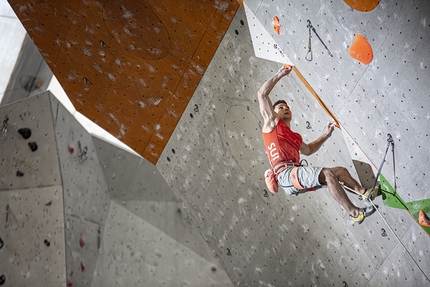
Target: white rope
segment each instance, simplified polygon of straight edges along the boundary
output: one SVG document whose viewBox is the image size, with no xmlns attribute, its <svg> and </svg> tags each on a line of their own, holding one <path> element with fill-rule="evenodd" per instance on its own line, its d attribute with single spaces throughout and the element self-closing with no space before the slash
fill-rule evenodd
<svg viewBox="0 0 430 287">
<path fill-rule="evenodd" d="M 385 219 L 380 212 L 378 208 L 374 203 L 373 201 L 370 201 L 373 206 L 376 210 L 382 219 L 399 242 L 407 253 L 418 268 L 422 273 L 426 279 L 426 280 L 430 282 L 430 280 L 418 263 L 414 258 L 400 239 L 394 231 L 390 225 Z M 362 195 L 353 189 L 347 186 L 342 183 L 340 183 L 344 188 L 355 193 L 359 195 Z M 372 189 L 373 190 L 374 186 Z"/>
</svg>

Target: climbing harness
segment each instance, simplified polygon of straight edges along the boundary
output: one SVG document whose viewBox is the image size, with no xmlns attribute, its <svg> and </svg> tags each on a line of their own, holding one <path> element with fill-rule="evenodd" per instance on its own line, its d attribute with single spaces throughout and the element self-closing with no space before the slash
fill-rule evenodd
<svg viewBox="0 0 430 287">
<path fill-rule="evenodd" d="M 385 161 L 386 156 L 388 152 L 390 145 L 392 152 L 393 156 L 393 160 L 394 182 L 395 187 L 396 185 L 395 166 L 394 157 L 395 159 L 394 150 L 394 141 L 391 135 L 392 134 L 387 134 L 387 147 L 382 161 L 379 168 L 376 176 L 375 177 L 375 181 L 372 187 L 371 192 L 373 192 L 375 187 L 376 187 L 378 180 L 380 174 Z M 382 219 L 390 230 L 397 240 L 402 246 L 406 252 L 421 272 L 428 281 L 430 282 L 429 278 L 424 272 L 412 255 L 408 250 L 404 244 L 397 235 L 394 231 L 392 227 L 390 225 L 385 219 L 373 201 L 369 201 L 376 209 L 376 210 Z M 350 188 L 342 183 L 341 183 L 343 187 L 359 195 L 361 195 L 354 190 L 355 189 Z M 385 237 L 386 235 L 385 230 L 383 230 L 383 235 L 385 232 Z"/>
<path fill-rule="evenodd" d="M 312 61 L 313 58 L 311 44 L 312 33 L 311 32 L 313 31 L 325 48 L 330 56 L 333 57 L 333 55 L 331 52 L 320 37 L 313 26 L 310 20 L 307 20 L 307 27 L 309 32 L 308 45 L 308 49 L 305 59 L 309 61 Z"/>
<path fill-rule="evenodd" d="M 292 161 L 293 160 L 281 160 L 277 162 L 276 162 L 271 169 L 266 170 L 265 175 L 264 173 L 265 181 L 266 185 L 270 192 L 273 193 L 277 193 L 278 191 L 278 182 L 277 178 L 278 174 L 285 170 L 288 167 L 294 166 L 295 167 L 300 165 L 300 163 Z"/>
<path fill-rule="evenodd" d="M 264 175 L 265 181 L 267 187 L 271 193 L 278 193 L 278 185 L 277 176 L 288 167 L 292 167 L 290 174 L 290 178 L 293 185 L 298 191 L 292 194 L 296 195 L 308 191 L 314 191 L 318 189 L 323 186 L 318 186 L 307 188 L 302 186 L 299 179 L 298 174 L 299 167 L 304 166 L 308 166 L 308 162 L 304 159 L 299 162 L 295 162 L 291 160 L 282 160 L 274 164 L 273 168 L 266 170 Z"/>
</svg>

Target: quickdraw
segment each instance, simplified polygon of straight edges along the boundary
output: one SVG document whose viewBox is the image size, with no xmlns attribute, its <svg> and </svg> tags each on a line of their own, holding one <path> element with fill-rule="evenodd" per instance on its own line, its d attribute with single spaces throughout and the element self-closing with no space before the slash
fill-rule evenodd
<svg viewBox="0 0 430 287">
<path fill-rule="evenodd" d="M 313 58 L 311 44 L 312 33 L 311 32 L 313 31 L 320 41 L 327 51 L 330 56 L 333 57 L 333 55 L 331 52 L 320 37 L 313 26 L 310 20 L 307 20 L 307 27 L 309 32 L 308 45 L 308 51 L 305 57 L 306 60 L 311 61 L 312 61 Z"/>
</svg>

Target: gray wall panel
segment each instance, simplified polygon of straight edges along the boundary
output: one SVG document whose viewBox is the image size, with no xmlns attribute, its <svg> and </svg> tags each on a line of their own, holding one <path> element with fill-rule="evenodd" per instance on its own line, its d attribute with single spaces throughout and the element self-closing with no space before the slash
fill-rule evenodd
<svg viewBox="0 0 430 287">
<path fill-rule="evenodd" d="M 0 236 L 5 244 L 0 250 L 0 273 L 6 277 L 5 286 L 33 286 L 37 285 L 50 286 L 63 286 L 66 279 L 63 204 L 62 190 L 61 186 L 39 188 L 31 188 L 20 190 L 13 190 L 0 192 Z"/>
<path fill-rule="evenodd" d="M 252 48 L 250 36 L 241 23 L 245 13 L 240 9 L 225 36 L 226 44 L 222 44 L 157 164 L 163 176 L 183 202 L 202 235 L 234 283 L 246 286 L 264 286 L 341 285 L 373 286 L 373 282 L 392 282 L 386 273 L 381 273 L 381 267 L 392 263 L 391 253 L 402 247 L 378 213 L 359 226 L 352 226 L 348 215 L 330 195 L 327 189 L 295 197 L 283 194 L 271 195 L 266 192 L 262 174 L 269 165 L 264 154 L 260 133 L 261 123 L 256 96 L 261 84 L 279 69 L 280 64 L 257 58 L 248 52 Z M 302 73 L 339 119 L 343 130 L 336 129 L 332 136 L 316 154 L 306 158 L 311 165 L 333 166 L 344 165 L 357 180 L 359 171 L 364 184 L 369 188 L 373 183 L 373 175 L 381 160 L 386 147 L 386 133 L 390 130 L 397 141 L 397 133 L 389 129 L 394 124 L 399 128 L 408 128 L 410 136 L 417 132 L 406 126 L 411 119 L 406 117 L 400 122 L 391 121 L 387 124 L 388 114 L 398 111 L 397 101 L 406 100 L 396 97 L 391 101 L 377 101 L 369 95 L 374 91 L 382 92 L 385 72 L 378 67 L 385 57 L 378 54 L 378 48 L 386 46 L 388 34 L 393 32 L 408 4 L 385 2 L 369 14 L 353 11 L 343 2 L 305 4 L 293 2 L 287 4 L 266 2 L 260 4 L 248 3 L 270 32 L 273 16 L 281 12 L 291 17 L 284 21 L 284 33 L 294 35 L 295 57 Z M 293 110 L 292 129 L 301 133 L 308 143 L 321 134 L 329 118 L 296 76 L 292 74 L 278 83 L 271 93 L 272 100 L 285 98 Z M 408 240 L 411 225 L 416 225 L 408 213 L 384 206 L 379 198 L 374 202 L 379 205 L 381 214 L 402 240 Z M 350 58 L 347 51 L 355 33 L 365 33 L 375 52 L 374 62 L 367 66 Z M 307 38 L 306 17 L 311 19 L 317 30 L 336 56 L 329 58 L 315 36 L 312 41 L 315 60 L 307 63 L 303 58 L 306 51 Z M 400 253 L 399 272 L 408 279 L 405 286 L 415 286 L 425 281 L 411 280 L 410 270 L 418 269 L 404 252 Z M 422 260 L 429 238 L 423 233 L 417 235 L 413 255 Z M 421 171 L 419 167 L 398 179 L 399 186 L 411 181 L 408 176 L 418 176 Z M 383 172 L 388 180 L 392 180 L 392 160 L 389 154 Z M 358 206 L 366 205 L 351 194 L 352 201 Z M 396 152 L 396 164 L 407 160 Z M 223 57 L 233 57 L 222 70 L 221 66 L 226 64 Z M 405 150 L 416 148 L 412 141 Z M 194 109 L 196 104 L 199 108 L 197 113 Z M 354 23 L 361 18 L 363 23 Z"/>
<path fill-rule="evenodd" d="M 58 158 L 51 115 L 50 114 L 50 103 L 48 98 L 40 95 L 2 107 L 0 110 L 0 130 L 3 130 L 4 123 L 7 118 L 7 131 L 0 134 L 0 190 L 10 190 L 23 189 L 33 187 L 40 187 L 61 185 L 61 178 L 58 166 Z M 22 128 L 29 128 L 31 131 L 31 135 L 28 139 L 24 139 L 17 131 Z M 36 143 L 38 149 L 34 151 L 29 148 L 29 143 Z"/>
</svg>

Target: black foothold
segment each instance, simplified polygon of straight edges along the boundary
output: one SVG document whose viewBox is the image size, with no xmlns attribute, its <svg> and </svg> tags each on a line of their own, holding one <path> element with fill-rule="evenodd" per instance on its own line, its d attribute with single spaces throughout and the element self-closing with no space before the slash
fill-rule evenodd
<svg viewBox="0 0 430 287">
<path fill-rule="evenodd" d="M 29 142 L 28 145 L 30 148 L 32 152 L 36 151 L 38 148 L 37 144 L 35 143 L 37 142 Z"/>
<path fill-rule="evenodd" d="M 0 237 L 0 249 L 4 246 L 4 242 Z"/>
<path fill-rule="evenodd" d="M 16 173 L 17 178 L 18 177 L 20 177 L 24 176 L 24 173 L 22 171 L 18 170 Z"/>
<path fill-rule="evenodd" d="M 0 278 L 0 285 L 3 285 L 4 284 L 6 279 L 5 276 L 6 275 L 1 275 Z"/>
<path fill-rule="evenodd" d="M 45 239 L 44 242 L 44 243 L 48 248 L 50 246 L 50 242 L 49 241 Z"/>
<path fill-rule="evenodd" d="M 20 128 L 19 130 L 18 128 L 18 133 L 25 139 L 27 139 L 31 137 L 31 130 L 28 128 Z"/>
</svg>

